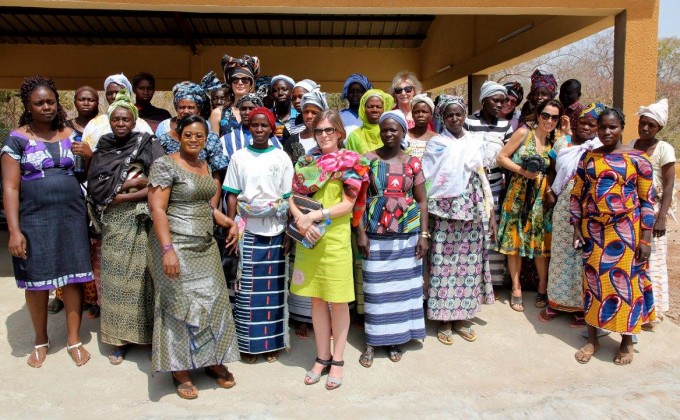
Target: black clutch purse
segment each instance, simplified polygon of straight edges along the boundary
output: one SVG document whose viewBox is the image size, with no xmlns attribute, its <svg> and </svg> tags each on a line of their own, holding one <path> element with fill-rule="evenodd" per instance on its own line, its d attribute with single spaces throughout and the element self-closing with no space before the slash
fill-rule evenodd
<svg viewBox="0 0 680 420">
<path fill-rule="evenodd" d="M 307 214 L 310 212 L 323 209 L 323 205 L 319 202 L 309 197 L 294 193 L 292 196 L 293 201 L 296 206 L 303 214 Z M 314 244 L 309 243 L 304 236 L 299 230 L 293 219 L 288 225 L 286 229 L 286 234 L 307 248 L 313 248 Z"/>
</svg>

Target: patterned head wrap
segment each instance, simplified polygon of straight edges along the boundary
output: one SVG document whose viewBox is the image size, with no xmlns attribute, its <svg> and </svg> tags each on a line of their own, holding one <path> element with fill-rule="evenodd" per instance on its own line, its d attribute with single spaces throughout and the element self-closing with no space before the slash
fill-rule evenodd
<svg viewBox="0 0 680 420">
<path fill-rule="evenodd" d="M 341 99 L 347 99 L 349 86 L 354 83 L 358 83 L 367 91 L 373 88 L 372 84 L 367 77 L 361 74 L 357 73 L 352 73 L 347 79 L 344 84 Z"/>
<path fill-rule="evenodd" d="M 236 108 L 240 108 L 243 103 L 247 102 L 251 102 L 257 107 L 264 107 L 263 102 L 261 98 L 260 98 L 258 94 L 251 93 L 247 93 L 241 97 L 237 102 L 236 104 Z"/>
<path fill-rule="evenodd" d="M 394 98 L 389 94 L 379 89 L 370 89 L 362 96 L 358 112 L 360 119 L 365 126 L 369 124 L 367 115 L 365 107 L 368 100 L 372 97 L 376 97 L 382 99 L 383 105 L 383 110 L 391 110 L 394 106 Z"/>
<path fill-rule="evenodd" d="M 383 113 L 379 120 L 379 124 L 388 119 L 393 119 L 401 125 L 403 129 L 405 134 L 408 130 L 408 126 L 405 115 L 404 116 L 403 112 L 397 109 L 398 110 L 391 110 Z"/>
<path fill-rule="evenodd" d="M 434 102 L 432 100 L 428 95 L 424 94 L 416 94 L 412 99 L 410 104 L 412 109 L 419 103 L 426 103 L 430 108 L 432 114 L 434 114 L 435 108 Z"/>
<path fill-rule="evenodd" d="M 653 119 L 662 127 L 666 126 L 668 119 L 668 101 L 665 97 L 658 102 L 647 106 L 641 106 L 638 111 L 639 117 L 646 116 Z"/>
<path fill-rule="evenodd" d="M 294 86 L 294 88 L 300 87 L 304 89 L 308 92 L 316 92 L 320 91 L 321 86 L 317 84 L 313 80 L 309 79 L 305 79 L 298 81 Z"/>
<path fill-rule="evenodd" d="M 251 78 L 253 85 L 255 84 L 255 80 L 259 74 L 260 70 L 260 63 L 258 57 L 252 57 L 248 55 L 244 55 L 239 58 L 228 56 L 230 55 L 225 54 L 221 62 L 226 83 L 229 84 L 231 78 L 237 75 L 242 75 Z"/>
<path fill-rule="evenodd" d="M 546 88 L 550 93 L 552 99 L 556 97 L 557 82 L 555 78 L 552 74 L 542 72 L 538 69 L 536 69 L 531 76 L 531 86 L 530 95 L 534 92 L 539 88 L 542 87 Z"/>
<path fill-rule="evenodd" d="M 435 112 L 435 116 L 443 123 L 444 113 L 447 107 L 451 105 L 456 105 L 460 106 L 465 114 L 467 114 L 467 105 L 462 97 L 445 94 L 439 95 L 439 102 L 436 108 Z"/>
<path fill-rule="evenodd" d="M 329 109 L 326 99 L 325 94 L 321 92 L 317 91 L 310 91 L 302 96 L 301 103 L 301 108 L 303 111 L 306 105 L 313 105 L 319 108 L 324 111 Z"/>
<path fill-rule="evenodd" d="M 295 86 L 295 82 L 291 77 L 281 74 L 274 76 L 271 81 L 272 88 L 278 81 L 282 80 L 286 82 L 290 87 L 292 90 Z"/>
<path fill-rule="evenodd" d="M 121 89 L 116 95 L 114 102 L 110 105 L 107 111 L 107 113 L 110 119 L 111 115 L 116 108 L 124 108 L 130 110 L 133 116 L 133 120 L 137 120 L 138 116 L 138 110 L 136 106 L 132 102 L 131 97 L 129 93 L 126 89 Z"/>
<path fill-rule="evenodd" d="M 264 98 L 270 94 L 272 89 L 272 85 L 271 80 L 273 79 L 269 76 L 261 76 L 256 79 L 256 93 L 260 98 Z"/>
<path fill-rule="evenodd" d="M 217 77 L 215 71 L 211 71 L 205 75 L 202 79 L 200 85 L 203 90 L 208 94 L 213 92 L 224 87 L 224 85 Z"/>
<path fill-rule="evenodd" d="M 113 83 L 120 86 L 124 87 L 128 92 L 133 92 L 132 87 L 129 81 L 125 75 L 122 73 L 118 74 L 112 75 L 107 78 L 104 83 L 104 91 L 106 91 L 109 84 Z"/>
<path fill-rule="evenodd" d="M 484 99 L 497 94 L 502 94 L 507 97 L 507 92 L 506 88 L 502 85 L 496 82 L 492 81 L 487 81 L 483 83 L 480 92 L 480 101 L 484 102 Z"/>
<path fill-rule="evenodd" d="M 180 100 L 188 99 L 196 103 L 196 104 L 199 109 L 203 109 L 203 106 L 209 101 L 202 87 L 190 81 L 184 81 L 175 85 L 172 90 L 174 107 L 177 108 Z"/>
<path fill-rule="evenodd" d="M 272 133 L 276 128 L 276 120 L 272 112 L 268 109 L 264 107 L 258 107 L 251 111 L 248 117 L 249 124 L 253 124 L 252 123 L 253 118 L 257 115 L 264 115 L 268 120 Z"/>
<path fill-rule="evenodd" d="M 599 117 L 605 109 L 606 105 L 600 102 L 594 102 L 587 105 L 579 115 L 579 118 L 586 117 L 591 117 L 597 121 Z"/>
<path fill-rule="evenodd" d="M 508 96 L 514 96 L 517 100 L 517 104 L 520 104 L 524 98 L 524 92 L 522 87 L 519 82 L 513 81 L 515 82 L 509 82 L 502 85 L 506 88 Z"/>
</svg>

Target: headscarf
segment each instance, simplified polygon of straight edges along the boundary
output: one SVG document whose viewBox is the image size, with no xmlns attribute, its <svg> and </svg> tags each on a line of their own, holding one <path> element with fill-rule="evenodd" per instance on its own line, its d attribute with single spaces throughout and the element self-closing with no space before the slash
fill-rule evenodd
<svg viewBox="0 0 680 420">
<path fill-rule="evenodd" d="M 246 94 L 242 96 L 236 104 L 236 108 L 240 108 L 241 105 L 246 102 L 251 102 L 258 107 L 264 107 L 263 102 L 259 95 L 252 93 L 246 93 Z"/>
<path fill-rule="evenodd" d="M 361 74 L 357 73 L 352 73 L 346 80 L 343 87 L 341 99 L 348 99 L 348 90 L 350 85 L 354 83 L 358 83 L 367 91 L 373 88 L 372 84 L 367 77 Z"/>
<path fill-rule="evenodd" d="M 531 76 L 531 84 L 530 95 L 538 89 L 538 88 L 543 87 L 547 89 L 550 93 L 552 99 L 556 97 L 557 82 L 554 76 L 548 73 L 544 73 L 540 70 L 536 69 Z"/>
<path fill-rule="evenodd" d="M 200 85 L 203 90 L 208 94 L 224 87 L 224 85 L 217 77 L 215 71 L 211 71 L 205 75 L 202 79 Z"/>
<path fill-rule="evenodd" d="M 303 111 L 306 105 L 313 105 L 319 108 L 324 111 L 329 109 L 326 98 L 324 93 L 317 91 L 312 91 L 314 92 L 309 92 L 303 95 L 301 101 L 301 108 Z"/>
<path fill-rule="evenodd" d="M 295 85 L 295 81 L 291 78 L 288 76 L 281 74 L 274 76 L 271 81 L 272 88 L 278 81 L 282 80 L 286 82 L 290 87 L 292 89 Z"/>
<path fill-rule="evenodd" d="M 175 85 L 172 90 L 173 96 L 173 104 L 176 110 L 181 99 L 188 99 L 196 103 L 196 104 L 199 109 L 203 109 L 204 104 L 207 103 L 208 99 L 203 89 L 198 85 L 189 81 L 184 81 Z"/>
<path fill-rule="evenodd" d="M 392 119 L 399 123 L 402 127 L 405 135 L 408 130 L 408 124 L 405 116 L 403 112 L 397 109 L 398 110 L 391 110 L 383 113 L 379 120 L 379 124 L 388 119 Z"/>
<path fill-rule="evenodd" d="M 225 83 L 229 84 L 232 77 L 239 74 L 249 77 L 254 85 L 260 70 L 260 63 L 258 57 L 252 57 L 248 55 L 243 55 L 239 58 L 228 56 L 230 55 L 225 54 L 222 59 L 222 67 L 225 80 Z"/>
<path fill-rule="evenodd" d="M 520 83 L 516 81 L 512 82 L 508 82 L 503 85 L 507 91 L 507 95 L 516 97 L 518 106 L 524 98 L 524 92 L 522 87 Z"/>
<path fill-rule="evenodd" d="M 272 78 L 269 76 L 259 76 L 256 80 L 255 87 L 256 85 L 256 94 L 262 99 L 268 96 L 271 92 L 272 88 L 272 84 L 271 82 Z"/>
<path fill-rule="evenodd" d="M 497 94 L 502 94 L 507 97 L 507 92 L 506 88 L 502 85 L 496 82 L 492 81 L 485 81 L 482 86 L 480 92 L 480 101 L 484 102 L 484 99 Z"/>
<path fill-rule="evenodd" d="M 301 156 L 295 165 L 295 175 L 293 179 L 292 189 L 295 193 L 310 196 L 324 187 L 327 182 L 335 180 L 342 180 L 344 193 L 351 198 L 356 198 L 352 218 L 352 226 L 357 226 L 366 208 L 366 194 L 369 182 L 369 162 L 367 158 L 351 150 L 341 149 L 336 152 L 323 154 L 319 147 L 313 147 L 308 154 Z"/>
<path fill-rule="evenodd" d="M 313 80 L 309 79 L 305 79 L 298 81 L 294 86 L 294 88 L 300 87 L 304 89 L 308 92 L 313 92 L 320 91 L 321 86 L 317 84 Z"/>
<path fill-rule="evenodd" d="M 582 111 L 579 115 L 579 118 L 584 117 L 591 117 L 597 121 L 600 115 L 602 114 L 606 107 L 606 105 L 600 102 L 594 102 L 587 105 Z"/>
<path fill-rule="evenodd" d="M 430 107 L 431 111 L 431 112 L 434 116 L 435 107 L 434 103 L 430 97 L 426 94 L 422 93 L 423 94 L 418 94 L 413 97 L 410 104 L 412 109 L 419 103 L 425 103 Z"/>
<path fill-rule="evenodd" d="M 74 98 L 78 96 L 78 94 L 84 91 L 88 91 L 92 93 L 96 97 L 94 98 L 98 98 L 98 93 L 95 88 L 88 86 L 81 86 L 75 91 Z"/>
<path fill-rule="evenodd" d="M 118 74 L 115 74 L 108 77 L 107 78 L 104 83 L 104 91 L 106 91 L 109 84 L 113 83 L 117 85 L 122 86 L 126 88 L 128 92 L 133 92 L 132 86 L 126 76 L 122 73 Z"/>
<path fill-rule="evenodd" d="M 447 107 L 451 105 L 456 105 L 460 106 L 465 114 L 467 114 L 467 105 L 462 97 L 445 94 L 439 95 L 439 102 L 435 110 L 435 115 L 439 121 L 443 122 L 444 118 L 444 113 Z"/>
<path fill-rule="evenodd" d="M 653 119 L 662 127 L 666 126 L 668 119 L 668 100 L 665 98 L 659 101 L 648 106 L 643 106 L 639 107 L 638 113 L 639 117 L 646 116 Z"/>
<path fill-rule="evenodd" d="M 373 97 L 381 98 L 383 105 L 383 110 L 391 110 L 394 106 L 394 98 L 387 93 L 379 89 L 369 89 L 362 97 L 360 103 L 358 112 L 360 120 L 362 121 L 362 126 L 353 131 L 348 138 L 347 146 L 349 149 L 363 154 L 376 149 L 382 147 L 382 142 L 380 138 L 380 129 L 378 124 L 373 124 L 369 123 L 365 107 L 368 100 Z"/>
<path fill-rule="evenodd" d="M 272 130 L 272 135 L 276 129 L 276 120 L 274 114 L 268 109 L 264 107 L 257 107 L 251 111 L 248 117 L 249 124 L 252 123 L 253 118 L 257 115 L 264 115 L 267 119 Z"/>
<path fill-rule="evenodd" d="M 114 102 L 112 102 L 107 111 L 109 118 L 115 109 L 121 107 L 130 110 L 133 116 L 133 120 L 137 120 L 139 112 L 137 108 L 133 103 L 129 93 L 126 89 L 121 89 L 116 95 Z"/>
</svg>

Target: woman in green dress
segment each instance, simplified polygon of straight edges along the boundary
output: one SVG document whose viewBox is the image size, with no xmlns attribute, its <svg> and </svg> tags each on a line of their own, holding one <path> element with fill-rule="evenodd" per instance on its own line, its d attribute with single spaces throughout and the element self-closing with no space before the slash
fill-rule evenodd
<svg viewBox="0 0 680 420">
<path fill-rule="evenodd" d="M 216 380 L 217 385 L 223 388 L 230 388 L 235 385 L 235 379 L 223 364 L 238 360 L 239 353 L 226 283 L 216 242 L 212 237 L 213 221 L 228 230 L 226 246 L 231 249 L 236 243 L 238 231 L 234 222 L 214 207 L 219 199 L 220 190 L 206 162 L 198 157 L 206 143 L 209 131 L 206 121 L 201 116 L 189 116 L 179 121 L 177 130 L 180 138 L 180 151 L 157 159 L 152 167 L 149 179 L 149 205 L 153 219 L 153 231 L 149 239 L 148 265 L 154 282 L 155 298 L 152 363 L 152 372 L 170 371 L 180 397 L 186 399 L 196 399 L 198 391 L 191 381 L 189 370 L 204 367 L 206 374 Z"/>
<path fill-rule="evenodd" d="M 352 253 L 350 243 L 350 220 L 358 221 L 363 213 L 368 182 L 368 161 L 357 153 L 340 148 L 346 135 L 340 116 L 336 110 L 322 111 L 313 121 L 313 132 L 318 146 L 299 159 L 295 166 L 295 176 L 293 180 L 293 193 L 309 196 L 323 205 L 323 209 L 303 214 L 291 197 L 290 208 L 294 221 L 310 243 L 315 244 L 313 248 L 297 247 L 295 265 L 290 289 L 295 295 L 312 297 L 312 319 L 317 349 L 316 363 L 306 376 L 304 382 L 308 385 L 318 383 L 325 368 L 331 367 L 325 388 L 331 390 L 339 387 L 342 382 L 342 368 L 344 364 L 344 354 L 350 322 L 348 303 L 354 300 L 352 269 Z M 326 227 L 324 235 L 319 229 L 317 223 L 324 223 Z M 331 333 L 333 338 L 333 348 L 331 348 Z"/>
</svg>

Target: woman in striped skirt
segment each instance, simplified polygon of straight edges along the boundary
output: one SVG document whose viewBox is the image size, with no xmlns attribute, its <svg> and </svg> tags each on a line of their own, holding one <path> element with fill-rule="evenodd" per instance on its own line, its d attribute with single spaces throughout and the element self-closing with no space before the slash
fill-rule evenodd
<svg viewBox="0 0 680 420">
<path fill-rule="evenodd" d="M 425 181 L 420 160 L 405 153 L 400 146 L 407 130 L 406 119 L 401 111 L 390 111 L 382 115 L 379 121 L 381 138 L 383 146 L 365 155 L 370 161 L 370 181 L 365 215 L 357 230 L 357 245 L 363 257 L 363 288 L 365 299 L 365 321 L 366 349 L 359 359 L 364 368 L 372 365 L 375 346 L 387 346 L 390 360 L 397 363 L 401 358 L 401 350 L 398 346 L 412 340 L 425 338 L 424 317 L 422 305 L 422 257 L 427 252 L 429 235 L 427 231 L 428 221 L 427 213 L 419 210 L 426 207 Z"/>
</svg>

